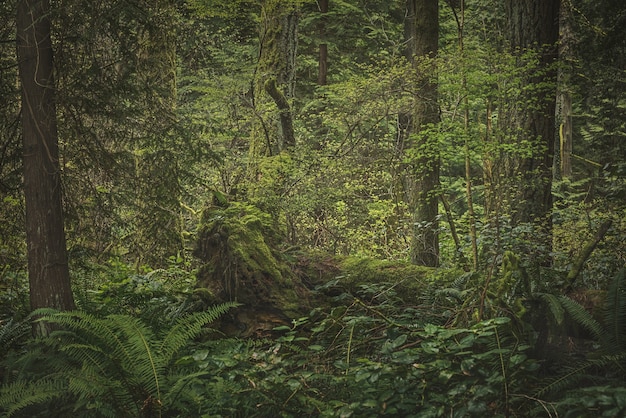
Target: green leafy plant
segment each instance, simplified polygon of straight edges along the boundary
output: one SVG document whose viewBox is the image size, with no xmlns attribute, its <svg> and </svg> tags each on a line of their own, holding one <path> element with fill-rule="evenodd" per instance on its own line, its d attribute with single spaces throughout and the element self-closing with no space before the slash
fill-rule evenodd
<svg viewBox="0 0 626 418">
<path fill-rule="evenodd" d="M 110 314 L 125 314 L 140 318 L 145 323 L 156 329 L 170 326 L 177 317 L 194 310 L 193 300 L 193 290 L 196 283 L 196 278 L 194 272 L 177 262 L 177 257 L 171 257 L 170 266 L 166 269 L 146 269 L 139 273 L 135 271 L 128 265 L 112 259 L 104 266 L 99 267 L 104 271 L 85 272 L 82 279 L 84 288 L 77 292 L 78 305 L 81 310 L 94 313 L 101 317 Z"/>
<path fill-rule="evenodd" d="M 281 327 L 283 335 L 273 339 L 252 341 L 230 340 L 211 341 L 198 347 L 181 361 L 188 363 L 190 372 L 209 369 L 215 371 L 209 379 L 201 379 L 194 390 L 205 395 L 203 412 L 209 416 L 221 415 L 253 417 L 286 416 L 368 417 L 383 416 L 430 417 L 457 416 L 491 416 L 520 413 L 530 408 L 524 395 L 532 385 L 539 365 L 526 354 L 529 347 L 511 335 L 511 319 L 495 318 L 467 327 L 450 328 L 446 326 L 424 323 L 419 306 L 403 306 L 392 288 L 378 283 L 370 286 L 363 285 L 357 291 L 358 297 L 348 294 L 337 295 L 335 307 L 314 309 L 309 318 L 300 319 L 291 327 Z"/>
<path fill-rule="evenodd" d="M 176 366 L 177 354 L 204 330 L 205 326 L 238 304 L 225 303 L 213 307 L 205 312 L 196 313 L 177 319 L 171 328 L 158 332 L 151 329 L 138 319 L 127 315 L 111 315 L 101 318 L 82 312 L 56 312 L 46 311 L 36 312 L 40 321 L 51 323 L 57 328 L 49 337 L 34 341 L 28 351 L 15 362 L 15 378 L 1 389 L 0 396 L 0 408 L 8 416 L 54 416 L 50 414 L 69 414 L 73 416 L 150 417 L 169 416 L 186 408 L 185 387 L 209 371 L 199 371 L 195 373 L 184 373 Z"/>
<path fill-rule="evenodd" d="M 586 386 L 585 382 L 599 382 L 611 386 L 619 387 L 626 373 L 626 327 L 626 271 L 622 270 L 615 278 L 607 293 L 604 308 L 604 318 L 602 322 L 593 317 L 583 306 L 564 296 L 559 298 L 563 310 L 573 321 L 589 333 L 596 344 L 596 349 L 591 351 L 584 360 L 580 360 L 564 366 L 560 375 L 551 379 L 538 391 L 537 396 L 549 395 L 557 399 L 561 398 L 564 405 L 568 405 L 573 402 L 570 398 L 569 391 L 579 384 Z M 618 403 L 611 405 L 618 407 Z M 585 405 L 581 402 L 579 406 Z"/>
</svg>

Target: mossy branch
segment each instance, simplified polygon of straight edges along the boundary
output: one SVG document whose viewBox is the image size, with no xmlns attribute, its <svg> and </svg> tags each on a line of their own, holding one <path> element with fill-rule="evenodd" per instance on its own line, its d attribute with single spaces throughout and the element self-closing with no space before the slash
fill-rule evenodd
<svg viewBox="0 0 626 418">
<path fill-rule="evenodd" d="M 284 94 L 277 88 L 276 81 L 273 77 L 266 81 L 264 86 L 266 91 L 273 99 L 280 112 L 280 119 L 283 137 L 283 143 L 286 148 L 290 148 L 295 146 L 295 135 L 293 125 L 291 112 L 289 104 Z"/>
<path fill-rule="evenodd" d="M 565 292 L 566 294 L 572 291 L 574 283 L 582 270 L 585 263 L 592 253 L 598 244 L 604 237 L 612 224 L 612 220 L 607 220 L 601 224 L 598 230 L 594 235 L 591 240 L 588 241 L 582 249 L 580 253 L 573 262 L 573 265 L 566 278 L 566 283 Z"/>
</svg>

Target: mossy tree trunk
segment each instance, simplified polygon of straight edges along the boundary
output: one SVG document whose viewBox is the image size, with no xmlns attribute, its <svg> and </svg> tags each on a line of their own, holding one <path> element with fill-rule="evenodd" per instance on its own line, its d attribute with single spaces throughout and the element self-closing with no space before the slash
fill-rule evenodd
<svg viewBox="0 0 626 418">
<path fill-rule="evenodd" d="M 574 59 L 573 53 L 574 43 L 574 35 L 572 25 L 573 14 L 572 5 L 567 1 L 562 1 L 559 19 L 559 37 L 558 52 L 560 64 L 558 71 L 558 107 L 559 127 L 558 148 L 561 153 L 555 153 L 555 159 L 560 163 L 555 165 L 555 178 L 571 178 L 572 174 L 572 163 L 573 139 L 571 83 Z"/>
<path fill-rule="evenodd" d="M 275 155 L 282 151 L 295 146 L 295 137 L 293 127 L 291 104 L 290 100 L 294 97 L 295 83 L 295 63 L 297 42 L 298 9 L 294 0 L 266 0 L 262 2 L 260 31 L 259 36 L 259 58 L 254 83 L 254 110 L 257 116 L 258 125 L 253 132 L 250 144 L 250 160 L 254 174 L 255 165 L 260 157 Z"/>
</svg>

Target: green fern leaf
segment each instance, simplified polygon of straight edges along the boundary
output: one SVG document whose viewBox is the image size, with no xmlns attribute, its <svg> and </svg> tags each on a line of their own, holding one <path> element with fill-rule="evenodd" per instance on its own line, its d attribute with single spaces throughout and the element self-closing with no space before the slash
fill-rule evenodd
<svg viewBox="0 0 626 418">
<path fill-rule="evenodd" d="M 67 379 L 61 374 L 56 374 L 36 381 L 18 381 L 2 387 L 0 394 L 0 409 L 5 411 L 6 417 L 10 417 L 21 410 L 29 406 L 36 405 L 62 396 L 67 393 Z"/>
<path fill-rule="evenodd" d="M 133 364 L 135 356 L 128 350 L 128 346 L 123 340 L 120 335 L 119 330 L 114 322 L 106 318 L 101 319 L 81 311 L 72 311 L 70 312 L 59 312 L 49 316 L 42 317 L 41 320 L 52 322 L 73 331 L 84 340 L 98 346 L 105 352 L 110 353 L 110 357 L 115 357 L 125 364 Z M 62 332 L 53 332 L 53 336 L 57 337 L 63 336 Z M 135 318 L 125 317 L 127 322 Z"/>
<path fill-rule="evenodd" d="M 605 326 L 612 344 L 611 350 L 617 352 L 626 350 L 626 270 L 621 270 L 612 282 L 608 290 L 605 305 Z"/>
<path fill-rule="evenodd" d="M 590 332 L 597 340 L 602 341 L 606 340 L 606 334 L 601 324 L 582 306 L 566 296 L 559 296 L 559 299 L 563 307 L 575 322 Z"/>
<path fill-rule="evenodd" d="M 556 295 L 548 293 L 538 293 L 537 295 L 547 306 L 551 313 L 554 320 L 555 320 L 556 324 L 560 325 L 563 323 L 565 316 L 565 309 L 562 303 L 561 298 Z"/>
<path fill-rule="evenodd" d="M 205 325 L 213 322 L 230 309 L 240 305 L 235 302 L 227 302 L 210 308 L 208 311 L 195 313 L 178 319 L 173 327 L 169 331 L 163 340 L 159 352 L 162 354 L 164 361 L 170 362 L 173 356 L 177 352 L 192 339 L 199 335 Z"/>
<path fill-rule="evenodd" d="M 208 371 L 201 371 L 193 373 L 186 374 L 177 378 L 176 379 L 173 384 L 170 384 L 167 393 L 166 393 L 163 401 L 164 405 L 176 405 L 178 400 L 184 392 L 187 386 L 196 381 L 200 378 L 208 375 Z"/>
<path fill-rule="evenodd" d="M 19 321 L 14 321 L 13 319 L 9 319 L 7 322 L 0 327 L 0 347 L 9 347 L 16 342 L 25 338 L 30 334 L 31 326 L 29 320 Z"/>
</svg>

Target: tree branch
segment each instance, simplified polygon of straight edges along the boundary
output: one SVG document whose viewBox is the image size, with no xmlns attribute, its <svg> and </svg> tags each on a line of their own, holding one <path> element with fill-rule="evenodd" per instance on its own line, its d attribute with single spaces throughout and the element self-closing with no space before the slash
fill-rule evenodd
<svg viewBox="0 0 626 418">
<path fill-rule="evenodd" d="M 564 290 L 566 294 L 571 292 L 573 288 L 573 285 L 583 268 L 585 263 L 592 253 L 598 244 L 604 237 L 608 231 L 612 223 L 610 219 L 603 222 L 593 237 L 585 244 L 580 253 L 575 259 L 571 269 L 566 278 L 566 286 Z"/>
<path fill-rule="evenodd" d="M 265 82 L 265 91 L 271 96 L 279 110 L 283 137 L 283 145 L 288 148 L 295 146 L 295 136 L 293 126 L 291 113 L 289 104 L 284 94 L 278 90 L 275 79 L 271 78 Z"/>
</svg>

